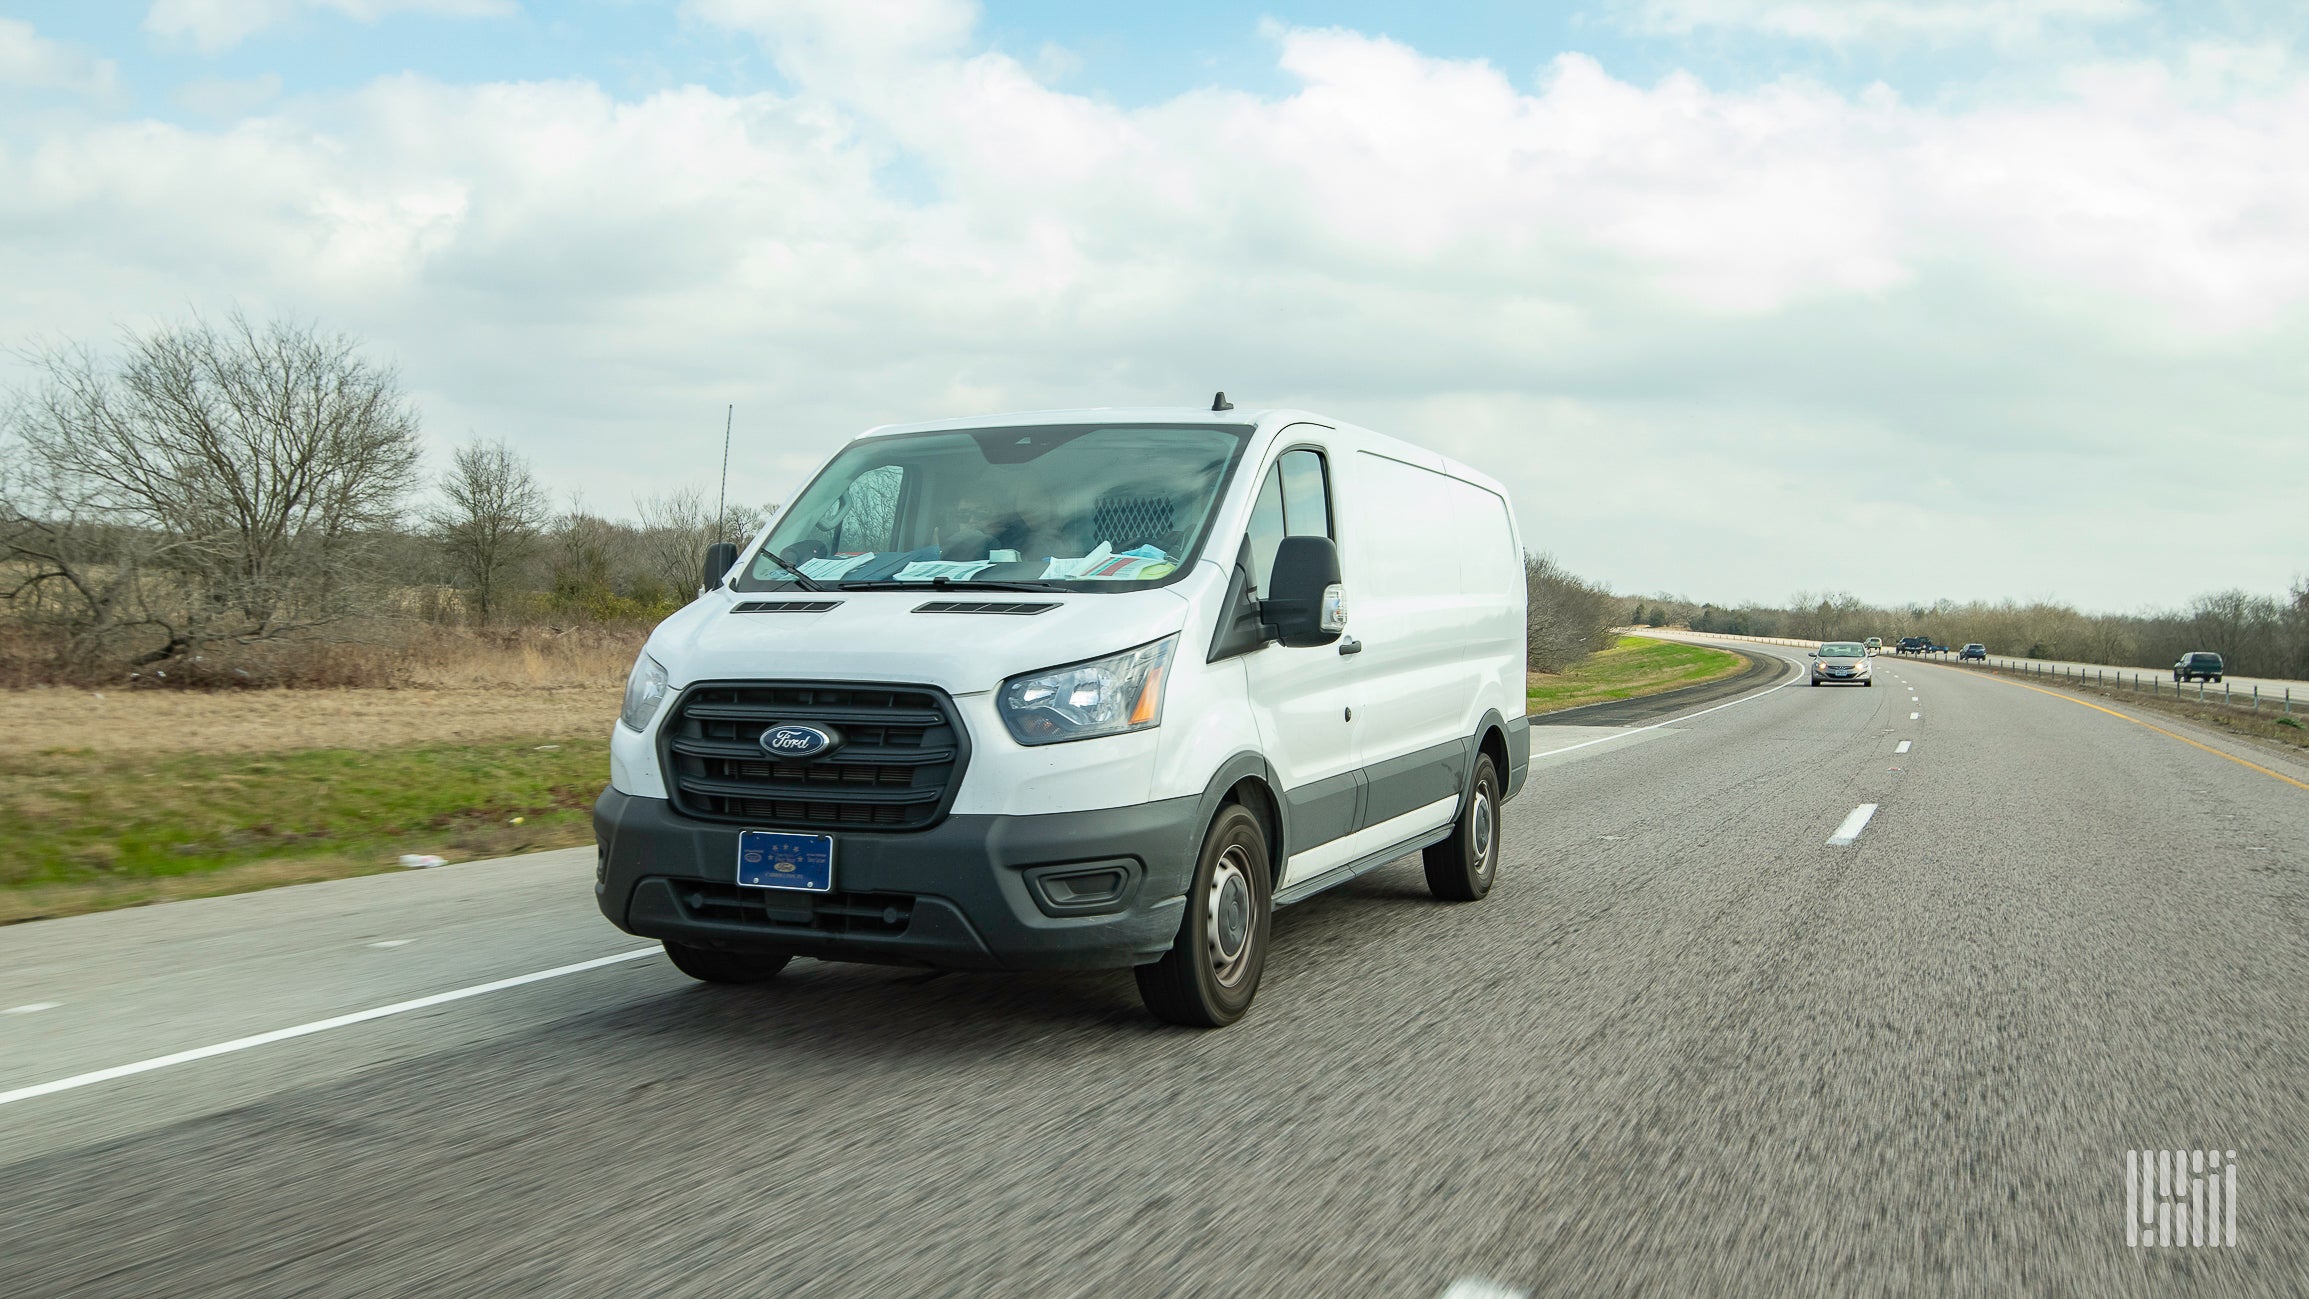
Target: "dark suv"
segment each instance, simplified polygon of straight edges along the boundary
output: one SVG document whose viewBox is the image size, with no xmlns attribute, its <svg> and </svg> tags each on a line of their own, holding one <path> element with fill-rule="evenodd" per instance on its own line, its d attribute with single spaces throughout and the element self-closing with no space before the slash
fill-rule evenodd
<svg viewBox="0 0 2309 1299">
<path fill-rule="evenodd" d="M 2221 682 L 2224 670 L 2224 661 L 2218 653 L 2202 651 L 2185 653 L 2173 667 L 2173 679 L 2177 682 L 2185 682 L 2193 679 L 2214 682 Z"/>
<path fill-rule="evenodd" d="M 1895 652 L 1899 654 L 1915 654 L 1924 652 L 1931 647 L 1931 638 L 1920 636 L 1905 636 L 1896 643 Z"/>
<path fill-rule="evenodd" d="M 1960 661 L 1965 660 L 1976 660 L 1985 661 L 1988 656 L 1984 645 L 1980 643 L 1969 643 L 1963 646 L 1958 656 Z"/>
</svg>

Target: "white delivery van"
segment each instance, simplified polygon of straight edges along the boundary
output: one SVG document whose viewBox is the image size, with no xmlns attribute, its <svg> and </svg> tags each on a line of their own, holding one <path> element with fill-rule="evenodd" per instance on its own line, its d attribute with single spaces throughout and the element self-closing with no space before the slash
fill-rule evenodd
<svg viewBox="0 0 2309 1299">
<path fill-rule="evenodd" d="M 1438 898 L 1481 899 L 1499 869 L 1501 809 L 1526 774 L 1525 605 L 1520 539 L 1501 485 L 1438 454 L 1313 413 L 1233 411 L 1221 396 L 1212 410 L 1072 410 L 876 429 L 842 446 L 749 549 L 712 548 L 705 595 L 658 626 L 633 670 L 612 745 L 611 785 L 596 805 L 599 906 L 622 929 L 661 940 L 682 971 L 716 983 L 764 980 L 795 956 L 975 969 L 1134 967 L 1147 1008 L 1171 1022 L 1223 1026 L 1245 1013 L 1262 974 L 1273 911 L 1418 850 Z"/>
</svg>

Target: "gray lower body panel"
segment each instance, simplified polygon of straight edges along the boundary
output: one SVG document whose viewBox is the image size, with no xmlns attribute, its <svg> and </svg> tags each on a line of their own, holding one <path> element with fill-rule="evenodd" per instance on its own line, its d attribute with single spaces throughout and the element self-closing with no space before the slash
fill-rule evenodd
<svg viewBox="0 0 2309 1299">
<path fill-rule="evenodd" d="M 629 933 L 712 948 L 956 969 L 1117 968 L 1153 961 L 1168 950 L 1178 931 L 1202 829 L 1198 798 L 1182 798 L 1123 808 L 1033 816 L 949 816 L 935 826 L 909 833 L 834 833 L 834 893 L 820 895 L 736 886 L 738 826 L 682 818 L 665 800 L 633 797 L 610 788 L 596 801 L 594 816 L 600 859 L 595 891 L 603 915 Z M 1121 885 L 1112 898 L 1081 893 L 1080 881 Z"/>
</svg>

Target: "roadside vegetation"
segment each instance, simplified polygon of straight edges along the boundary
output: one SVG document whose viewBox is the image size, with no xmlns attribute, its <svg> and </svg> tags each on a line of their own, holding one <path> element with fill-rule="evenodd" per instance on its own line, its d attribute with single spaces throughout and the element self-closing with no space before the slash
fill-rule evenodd
<svg viewBox="0 0 2309 1299">
<path fill-rule="evenodd" d="M 1687 626 L 1693 631 L 1808 639 L 1883 637 L 1887 645 L 1905 635 L 1926 635 L 1951 648 L 1977 641 L 1994 654 L 2093 663 L 2166 671 L 2185 653 L 2201 649 L 2219 652 L 2233 675 L 2309 679 L 2309 579 L 2301 579 L 2280 597 L 2233 590 L 2200 596 L 2183 609 L 2135 614 L 2087 614 L 2069 606 L 2049 603 L 1940 602 L 1890 607 L 1870 605 L 1847 593 L 1798 594 L 1785 606 L 1721 606 L 1662 595 L 1619 602 L 1620 615 L 1630 625 Z"/>
<path fill-rule="evenodd" d="M 1623 620 L 1622 601 L 1604 589 L 1575 576 L 1546 554 L 1526 558 L 1528 669 L 1540 672 L 1560 672 L 1615 644 L 1614 627 Z"/>
<path fill-rule="evenodd" d="M 403 853 L 461 859 L 584 843 L 591 839 L 586 811 L 600 787 L 607 743 L 597 731 L 586 739 L 534 737 L 471 744 L 219 754 L 99 753 L 82 749 L 55 749 L 0 758 L 0 830 L 11 846 L 0 862 L 0 922 L 396 868 Z"/>
<path fill-rule="evenodd" d="M 1742 669 L 1749 661 L 1740 654 L 1704 646 L 1625 635 L 1617 643 L 1558 673 L 1531 672 L 1527 688 L 1527 703 L 1532 714 L 1552 712 L 1594 703 L 1653 695 L 1725 678 Z"/>
<path fill-rule="evenodd" d="M 256 322 L 237 315 L 128 332 L 113 350 L 61 345 L 32 355 L 33 383 L 0 404 L 0 686 L 270 687 L 406 686 L 433 659 L 506 657 L 508 631 L 637 633 L 693 597 L 705 545 L 754 531 L 770 508 L 710 507 L 702 487 L 636 498 L 630 519 L 616 519 L 574 500 L 556 508 L 527 463 L 501 443 L 479 438 L 457 449 L 437 478 L 424 473 L 418 412 L 391 368 L 367 357 L 356 341 L 293 321 Z"/>
</svg>

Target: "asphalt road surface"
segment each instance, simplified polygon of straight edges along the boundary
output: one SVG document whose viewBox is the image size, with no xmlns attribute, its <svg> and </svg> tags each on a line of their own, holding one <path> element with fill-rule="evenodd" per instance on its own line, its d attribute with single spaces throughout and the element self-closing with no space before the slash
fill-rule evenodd
<svg viewBox="0 0 2309 1299">
<path fill-rule="evenodd" d="M 1770 686 L 1630 727 L 1542 727 L 1531 790 L 1510 807 L 1502 884 L 1481 904 L 1431 902 L 1411 860 L 1281 914 L 1259 1005 L 1237 1028 L 1192 1033 L 1148 1021 L 1127 975 L 951 976 L 802 962 L 771 986 L 699 987 L 594 915 L 584 851 L 0 929 L 0 1293 L 15 1295 L 1438 1295 L 1470 1278 L 1535 1295 L 2302 1295 L 2309 1258 L 2309 768 L 2157 715 L 2168 735 L 2044 690 L 1881 659 L 1872 689 Z M 2125 1168 L 2132 1147 L 2237 1151 L 2235 1248 L 2128 1247 Z M 87 1074 L 318 1023 L 312 1031 L 82 1083 Z M 330 1027 L 331 1018 L 461 991 L 471 994 Z"/>
</svg>

